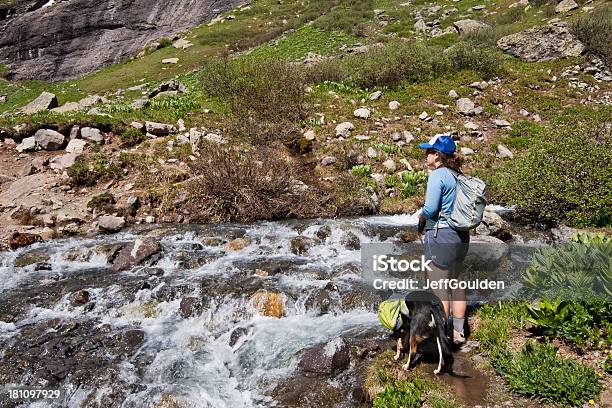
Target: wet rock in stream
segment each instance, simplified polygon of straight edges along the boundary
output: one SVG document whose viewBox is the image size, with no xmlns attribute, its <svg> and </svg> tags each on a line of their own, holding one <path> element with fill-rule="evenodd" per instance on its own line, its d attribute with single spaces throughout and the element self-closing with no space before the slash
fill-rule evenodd
<svg viewBox="0 0 612 408">
<path fill-rule="evenodd" d="M 150 238 L 138 238 L 137 240 L 125 246 L 118 254 L 112 265 L 112 270 L 115 272 L 125 270 L 137 265 L 141 265 L 143 262 L 154 259 L 161 251 L 161 245 L 156 239 Z"/>
</svg>

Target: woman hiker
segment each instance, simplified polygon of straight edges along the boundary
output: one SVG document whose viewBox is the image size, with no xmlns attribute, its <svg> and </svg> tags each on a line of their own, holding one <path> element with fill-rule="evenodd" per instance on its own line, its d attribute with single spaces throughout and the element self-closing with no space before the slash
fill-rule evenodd
<svg viewBox="0 0 612 408">
<path fill-rule="evenodd" d="M 432 260 L 431 272 L 427 272 L 429 281 L 444 279 L 460 278 L 462 270 L 462 263 L 467 253 L 470 238 L 469 231 L 457 231 L 451 228 L 440 213 L 451 214 L 455 196 L 457 182 L 455 174 L 460 172 L 461 158 L 455 155 L 456 146 L 451 136 L 445 135 L 436 135 L 427 143 L 419 144 L 420 148 L 426 149 L 426 166 L 432 170 L 428 180 L 425 201 L 419 220 L 419 230 L 425 232 L 424 240 L 426 257 Z M 467 304 L 465 290 L 453 289 L 437 289 L 432 292 L 442 300 L 447 319 L 449 315 L 450 304 L 452 298 L 453 332 L 452 341 L 456 344 L 461 344 L 465 342 L 464 326 Z"/>
</svg>

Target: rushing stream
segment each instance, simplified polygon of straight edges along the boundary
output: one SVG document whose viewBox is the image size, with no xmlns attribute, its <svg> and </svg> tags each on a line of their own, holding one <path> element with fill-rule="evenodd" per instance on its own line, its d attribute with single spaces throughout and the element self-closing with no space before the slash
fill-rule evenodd
<svg viewBox="0 0 612 408">
<path fill-rule="evenodd" d="M 174 401 L 193 407 L 232 407 L 275 406 L 274 390 L 280 382 L 295 373 L 304 350 L 340 336 L 348 340 L 385 336 L 373 312 L 384 293 L 377 292 L 360 276 L 361 244 L 395 241 L 401 232 L 416 225 L 417 216 L 407 215 L 351 219 L 274 222 L 249 225 L 149 226 L 115 235 L 58 240 L 0 254 L 0 384 L 64 389 L 60 400 L 25 403 L 21 406 L 44 407 L 118 406 L 127 407 L 155 406 L 163 395 L 171 395 Z M 161 243 L 161 252 L 152 266 L 138 265 L 121 272 L 112 272 L 109 261 L 122 245 L 147 236 Z M 279 294 L 264 301 L 280 302 L 283 318 L 263 316 L 254 305 L 253 296 L 259 292 Z M 345 401 L 337 406 L 354 406 L 355 402 Z M 8 406 L 19 406 L 17 402 L 3 401 Z M 233 248 L 236 239 L 243 245 Z"/>
</svg>

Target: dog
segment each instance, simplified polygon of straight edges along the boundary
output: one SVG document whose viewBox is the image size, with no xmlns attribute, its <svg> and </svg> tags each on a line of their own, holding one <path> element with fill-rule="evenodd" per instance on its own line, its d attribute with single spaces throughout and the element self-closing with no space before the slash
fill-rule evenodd
<svg viewBox="0 0 612 408">
<path fill-rule="evenodd" d="M 405 302 L 408 312 L 408 316 L 401 312 L 402 324 L 394 329 L 392 335 L 397 341 L 397 350 L 394 358 L 395 362 L 401 360 L 404 354 L 404 350 L 408 349 L 408 361 L 401 367 L 405 370 L 409 370 L 412 364 L 418 359 L 417 348 L 422 342 L 428 339 L 435 339 L 438 353 L 438 365 L 434 372 L 436 374 L 441 374 L 446 371 L 451 372 L 453 359 L 450 343 L 446 333 L 447 321 L 441 300 L 431 292 L 423 291 L 415 291 L 406 295 Z"/>
</svg>

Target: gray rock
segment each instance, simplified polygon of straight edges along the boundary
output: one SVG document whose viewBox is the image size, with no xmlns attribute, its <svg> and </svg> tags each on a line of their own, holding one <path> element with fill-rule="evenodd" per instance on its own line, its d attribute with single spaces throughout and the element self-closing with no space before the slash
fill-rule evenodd
<svg viewBox="0 0 612 408">
<path fill-rule="evenodd" d="M 459 97 L 459 96 L 455 90 L 453 89 L 451 89 L 448 94 L 448 96 L 454 99 L 458 99 Z"/>
<path fill-rule="evenodd" d="M 460 150 L 462 155 L 466 156 L 474 154 L 474 150 L 470 148 L 465 147 L 461 147 Z"/>
<path fill-rule="evenodd" d="M 418 32 L 426 32 L 427 28 L 427 26 L 424 20 L 423 19 L 419 19 L 414 25 L 415 30 Z"/>
<path fill-rule="evenodd" d="M 500 239 L 486 235 L 477 235 L 472 237 L 471 236 L 466 262 L 477 265 L 477 267 L 487 268 L 483 270 L 493 270 L 490 268 L 495 268 L 506 256 L 508 254 L 509 246 Z"/>
<path fill-rule="evenodd" d="M 365 108 L 359 108 L 354 111 L 354 116 L 358 118 L 364 119 L 368 119 L 370 117 L 371 113 L 369 109 Z"/>
<path fill-rule="evenodd" d="M 48 159 L 47 159 L 43 157 L 36 157 L 32 160 L 31 164 L 34 169 L 36 172 L 40 172 L 44 171 L 45 167 L 48 163 Z"/>
<path fill-rule="evenodd" d="M 395 110 L 399 109 L 400 105 L 401 104 L 397 101 L 391 101 L 388 106 L 390 110 Z"/>
<path fill-rule="evenodd" d="M 338 124 L 335 129 L 336 133 L 336 137 L 342 137 L 347 138 L 350 134 L 351 131 L 355 129 L 355 126 L 350 122 L 345 122 Z"/>
<path fill-rule="evenodd" d="M 33 135 L 32 137 L 24 138 L 21 143 L 16 146 L 16 150 L 21 153 L 22 152 L 31 152 L 36 150 L 37 148 L 37 144 L 36 139 Z"/>
<path fill-rule="evenodd" d="M 68 153 L 77 154 L 82 154 L 87 143 L 85 140 L 79 139 L 73 139 L 71 140 L 70 140 L 65 150 Z"/>
<path fill-rule="evenodd" d="M 112 265 L 112 270 L 116 272 L 128 269 L 141 264 L 153 258 L 153 257 L 161 252 L 161 246 L 159 242 L 152 238 L 140 238 L 135 241 L 125 246 L 118 254 Z"/>
<path fill-rule="evenodd" d="M 68 102 L 61 106 L 56 108 L 52 109 L 53 112 L 60 113 L 64 113 L 84 109 L 92 106 L 97 104 L 108 103 L 109 101 L 105 98 L 98 95 L 89 95 L 77 102 Z"/>
<path fill-rule="evenodd" d="M 479 125 L 471 121 L 467 121 L 469 122 L 464 123 L 464 127 L 469 130 L 474 131 L 478 130 L 479 129 Z"/>
<path fill-rule="evenodd" d="M 471 115 L 474 113 L 475 105 L 469 98 L 461 98 L 456 101 L 456 105 L 458 113 L 465 115 Z"/>
<path fill-rule="evenodd" d="M 202 135 L 201 131 L 200 133 L 196 128 L 191 128 L 189 131 L 189 137 L 190 143 L 192 147 L 192 151 L 195 152 L 198 150 L 201 141 Z"/>
<path fill-rule="evenodd" d="M 177 93 L 187 93 L 187 88 L 179 81 L 175 79 L 163 83 L 158 86 L 149 94 L 149 98 L 153 98 L 162 93 L 172 91 Z"/>
<path fill-rule="evenodd" d="M 40 94 L 37 98 L 22 108 L 21 111 L 26 114 L 34 114 L 46 110 L 54 108 L 58 106 L 58 102 L 56 97 L 54 94 L 45 91 Z"/>
<path fill-rule="evenodd" d="M 176 141 L 177 145 L 183 145 L 188 144 L 190 143 L 189 136 L 184 134 L 180 134 L 176 136 Z"/>
<path fill-rule="evenodd" d="M 377 158 L 378 156 L 378 152 L 372 147 L 368 147 L 366 154 L 368 158 Z"/>
<path fill-rule="evenodd" d="M 124 227 L 126 222 L 124 218 L 120 217 L 106 215 L 98 218 L 98 226 L 102 229 L 108 232 L 116 232 L 120 230 Z"/>
<path fill-rule="evenodd" d="M 483 10 L 487 7 L 484 5 L 477 5 L 472 7 L 472 10 L 477 11 Z"/>
<path fill-rule="evenodd" d="M 148 133 L 158 136 L 167 136 L 170 132 L 174 130 L 174 125 L 168 124 L 146 121 L 145 124 L 145 128 Z"/>
<path fill-rule="evenodd" d="M 170 58 L 162 59 L 161 63 L 164 64 L 177 64 L 179 62 L 179 58 L 173 57 L 174 58 Z"/>
<path fill-rule="evenodd" d="M 143 109 L 149 106 L 151 102 L 149 99 L 140 98 L 131 102 L 131 107 L 136 110 Z"/>
<path fill-rule="evenodd" d="M 337 161 L 336 157 L 332 156 L 326 156 L 326 157 L 322 159 L 322 163 L 324 166 L 328 166 L 337 162 Z"/>
<path fill-rule="evenodd" d="M 298 365 L 299 369 L 304 372 L 330 375 L 342 370 L 348 367 L 350 363 L 350 351 L 348 346 L 342 338 L 338 337 L 325 344 L 318 345 L 306 351 Z"/>
<path fill-rule="evenodd" d="M 70 131 L 69 138 L 70 140 L 77 139 L 80 137 L 80 127 L 78 126 L 73 126 Z"/>
<path fill-rule="evenodd" d="M 56 131 L 49 129 L 39 129 L 34 136 L 39 147 L 44 150 L 48 151 L 52 151 L 59 150 L 63 147 L 65 139 L 64 135 Z"/>
<path fill-rule="evenodd" d="M 380 99 L 383 93 L 381 92 L 383 91 L 376 91 L 370 94 L 369 93 L 368 99 L 371 100 L 376 100 Z"/>
<path fill-rule="evenodd" d="M 314 131 L 315 130 L 309 129 L 304 134 L 304 138 L 309 141 L 313 141 L 316 139 L 316 135 Z"/>
<path fill-rule="evenodd" d="M 27 163 L 22 169 L 20 173 L 21 178 L 22 177 L 26 177 L 35 173 L 35 169 L 33 167 L 31 163 Z"/>
<path fill-rule="evenodd" d="M 511 127 L 510 121 L 509 123 L 508 121 L 501 119 L 495 119 L 493 122 L 494 126 L 498 128 L 507 128 Z"/>
<path fill-rule="evenodd" d="M 185 39 L 181 38 L 172 43 L 173 47 L 175 48 L 182 49 L 186 49 L 192 46 L 193 44 L 189 41 Z"/>
<path fill-rule="evenodd" d="M 497 149 L 498 153 L 497 152 L 497 157 L 502 158 L 508 158 L 512 159 L 514 156 L 512 152 L 504 145 L 500 143 L 500 144 L 497 145 Z"/>
<path fill-rule="evenodd" d="M 483 30 L 491 29 L 491 26 L 483 22 L 476 20 L 469 19 L 465 19 L 454 22 L 454 27 L 456 28 L 460 35 L 466 35 L 475 32 Z"/>
<path fill-rule="evenodd" d="M 90 127 L 85 127 L 81 129 L 81 138 L 92 142 L 98 144 L 102 144 L 104 141 L 104 137 L 102 133 L 99 129 Z"/>
<path fill-rule="evenodd" d="M 497 47 L 511 55 L 530 61 L 543 61 L 552 60 L 565 57 L 573 57 L 581 55 L 585 50 L 584 45 L 571 33 L 569 28 L 565 22 L 557 21 L 545 26 L 534 27 L 518 33 L 513 34 L 500 38 L 497 42 Z"/>
<path fill-rule="evenodd" d="M 423 112 L 419 115 L 419 119 L 425 121 L 428 119 L 429 119 L 429 117 L 428 113 L 424 111 L 425 112 Z"/>
<path fill-rule="evenodd" d="M 220 135 L 215 133 L 209 133 L 205 135 L 204 134 L 203 139 L 216 144 L 224 144 L 228 142 Z"/>
<path fill-rule="evenodd" d="M 54 170 L 61 172 L 65 171 L 65 170 L 74 165 L 78 155 L 74 154 L 68 153 L 63 155 L 52 158 L 49 163 L 49 167 Z"/>
<path fill-rule="evenodd" d="M 5 95 L 0 95 L 0 103 L 2 103 L 2 104 L 7 102 L 7 96 Z"/>
<path fill-rule="evenodd" d="M 395 171 L 397 167 L 395 161 L 391 159 L 387 159 L 389 160 L 385 160 L 382 164 L 385 169 L 389 172 L 395 172 Z"/>
<path fill-rule="evenodd" d="M 558 13 L 566 13 L 570 11 L 578 8 L 580 6 L 573 0 L 562 0 L 555 8 L 555 12 Z"/>
</svg>

